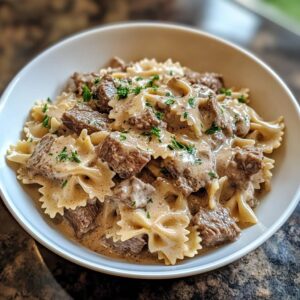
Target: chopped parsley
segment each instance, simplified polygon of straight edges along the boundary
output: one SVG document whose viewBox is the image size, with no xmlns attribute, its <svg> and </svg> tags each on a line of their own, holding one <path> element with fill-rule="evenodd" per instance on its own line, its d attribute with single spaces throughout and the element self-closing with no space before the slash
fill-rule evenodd
<svg viewBox="0 0 300 300">
<path fill-rule="evenodd" d="M 120 141 L 123 141 L 127 139 L 126 135 L 124 133 L 120 133 L 120 138 L 119 136 Z"/>
<path fill-rule="evenodd" d="M 168 105 L 173 105 L 175 102 L 175 100 L 171 99 L 169 99 L 165 101 L 165 104 Z"/>
<path fill-rule="evenodd" d="M 195 98 L 193 97 L 188 99 L 188 103 L 191 108 L 194 108 L 195 106 Z"/>
<path fill-rule="evenodd" d="M 83 90 L 82 95 L 84 102 L 87 102 L 91 100 L 92 96 L 92 94 L 90 90 L 87 85 L 83 85 L 82 90 Z"/>
<path fill-rule="evenodd" d="M 171 141 L 171 144 L 168 145 L 168 148 L 171 150 L 183 150 L 185 149 L 185 145 L 179 142 L 174 138 L 176 137 L 173 137 Z"/>
<path fill-rule="evenodd" d="M 222 129 L 219 127 L 218 127 L 214 122 L 211 127 L 204 132 L 209 135 L 210 135 L 214 134 Z"/>
<path fill-rule="evenodd" d="M 52 103 L 52 99 L 51 101 L 50 97 L 48 97 L 47 100 L 48 103 Z"/>
<path fill-rule="evenodd" d="M 164 113 L 162 112 L 157 111 L 155 114 L 157 118 L 157 119 L 162 120 L 164 117 Z"/>
<path fill-rule="evenodd" d="M 155 136 L 159 139 L 160 139 L 161 135 L 161 130 L 157 127 L 152 127 L 150 133 Z"/>
<path fill-rule="evenodd" d="M 173 71 L 171 69 L 169 72 L 170 77 L 171 76 L 173 76 Z"/>
<path fill-rule="evenodd" d="M 50 117 L 47 115 L 45 115 L 42 122 L 43 127 L 48 128 L 50 128 L 50 123 L 49 125 Z"/>
<path fill-rule="evenodd" d="M 148 107 L 152 107 L 150 108 L 154 107 L 148 102 L 147 102 L 144 104 Z"/>
<path fill-rule="evenodd" d="M 172 96 L 170 92 L 166 92 L 165 96 L 170 97 Z"/>
<path fill-rule="evenodd" d="M 63 188 L 67 185 L 68 181 L 66 180 L 65 179 L 61 185 L 62 189 Z"/>
<path fill-rule="evenodd" d="M 121 99 L 123 99 L 127 98 L 129 92 L 129 88 L 125 86 L 119 86 L 117 89 L 117 93 L 119 101 Z"/>
<path fill-rule="evenodd" d="M 149 220 L 150 218 L 150 213 L 147 211 L 146 215 Z"/>
<path fill-rule="evenodd" d="M 232 94 L 232 93 L 231 89 L 221 88 L 220 91 L 221 94 L 225 94 L 227 96 L 231 96 Z"/>
<path fill-rule="evenodd" d="M 241 103 L 246 103 L 246 99 L 244 95 L 240 95 L 242 96 L 238 97 L 238 101 Z"/>
<path fill-rule="evenodd" d="M 148 198 L 147 203 L 153 203 L 153 199 L 152 198 Z"/>
<path fill-rule="evenodd" d="M 59 162 L 62 162 L 67 160 L 75 162 L 80 163 L 81 161 L 78 156 L 78 154 L 76 150 L 71 152 L 71 153 L 70 157 L 67 152 L 67 147 L 65 146 L 60 153 L 56 157 Z"/>
<path fill-rule="evenodd" d="M 100 82 L 100 78 L 99 77 L 94 80 L 94 84 L 98 84 Z"/>
<path fill-rule="evenodd" d="M 131 204 L 132 207 L 135 207 L 136 206 L 136 202 L 134 201 L 132 201 Z"/>
<path fill-rule="evenodd" d="M 196 158 L 194 161 L 194 163 L 198 165 L 202 164 L 202 162 L 201 158 Z"/>
<path fill-rule="evenodd" d="M 62 151 L 57 155 L 57 160 L 61 162 L 62 161 L 66 161 L 68 158 L 67 147 L 64 147 Z"/>
<path fill-rule="evenodd" d="M 132 92 L 136 95 L 137 95 L 141 92 L 142 88 L 141 86 L 138 86 L 134 88 L 133 87 Z"/>
<path fill-rule="evenodd" d="M 189 114 L 188 112 L 184 112 L 183 115 L 184 119 L 187 119 Z"/>
<path fill-rule="evenodd" d="M 81 161 L 78 156 L 78 152 L 76 150 L 71 152 L 71 157 L 70 155 L 69 160 L 77 163 L 80 163 Z"/>
<path fill-rule="evenodd" d="M 151 79 L 151 80 L 148 81 L 145 87 L 147 88 L 150 87 L 158 87 L 154 85 L 154 82 L 157 80 L 159 80 L 159 75 L 155 74 Z"/>
<path fill-rule="evenodd" d="M 141 76 L 139 76 L 134 80 L 139 81 L 143 79 Z"/>
<path fill-rule="evenodd" d="M 209 173 L 208 171 L 208 175 L 209 175 L 211 179 L 216 179 L 217 177 L 217 176 L 214 172 L 210 171 Z"/>
<path fill-rule="evenodd" d="M 48 109 L 48 105 L 49 104 L 45 103 L 42 109 L 42 112 L 45 113 Z"/>
<path fill-rule="evenodd" d="M 185 150 L 190 154 L 194 155 L 196 151 L 196 149 L 194 145 L 189 145 L 184 147 L 187 148 Z"/>
</svg>

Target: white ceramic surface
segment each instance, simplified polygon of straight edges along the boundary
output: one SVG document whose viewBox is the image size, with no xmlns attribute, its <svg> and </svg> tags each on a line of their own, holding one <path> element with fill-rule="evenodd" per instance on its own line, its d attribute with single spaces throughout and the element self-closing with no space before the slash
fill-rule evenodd
<svg viewBox="0 0 300 300">
<path fill-rule="evenodd" d="M 148 278 L 173 278 L 205 272 L 225 265 L 239 258 L 260 245 L 274 233 L 288 218 L 296 206 L 299 198 L 300 164 L 300 110 L 294 97 L 279 77 L 266 65 L 251 54 L 232 44 L 197 30 L 168 24 L 138 23 L 129 23 L 103 27 L 84 32 L 69 38 L 48 49 L 32 61 L 14 78 L 5 91 L 0 101 L 0 181 L 1 195 L 7 207 L 23 228 L 42 244 L 63 257 L 79 264 L 98 271 L 127 277 Z M 16 178 L 16 173 L 6 164 L 5 155 L 9 145 L 17 141 L 29 111 L 36 99 L 49 97 L 54 98 L 59 92 L 69 76 L 75 71 L 89 71 L 96 70 L 107 62 L 110 57 L 116 55 L 128 60 L 135 60 L 145 57 L 163 60 L 170 58 L 198 71 L 211 71 L 223 73 L 227 86 L 250 87 L 252 97 L 252 105 L 265 118 L 271 120 L 281 115 L 285 116 L 286 131 L 283 145 L 275 154 L 276 162 L 271 192 L 265 196 L 256 211 L 260 223 L 243 231 L 239 240 L 204 255 L 185 260 L 174 266 L 134 264 L 116 260 L 94 253 L 76 243 L 69 240 L 53 228 L 24 190 Z"/>
</svg>

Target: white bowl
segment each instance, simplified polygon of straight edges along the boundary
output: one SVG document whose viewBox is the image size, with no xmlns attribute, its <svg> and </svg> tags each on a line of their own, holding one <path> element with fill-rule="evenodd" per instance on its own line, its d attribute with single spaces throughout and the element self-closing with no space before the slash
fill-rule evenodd
<svg viewBox="0 0 300 300">
<path fill-rule="evenodd" d="M 287 219 L 296 207 L 300 192 L 299 186 L 300 170 L 299 164 L 300 146 L 300 111 L 297 102 L 287 87 L 277 75 L 265 64 L 248 52 L 230 43 L 197 30 L 174 25 L 146 23 L 128 23 L 98 28 L 84 32 L 62 41 L 41 54 L 27 65 L 12 81 L 3 94 L 0 105 L 0 126 L 1 130 L 0 159 L 0 185 L 2 198 L 10 211 L 24 229 L 42 244 L 63 257 L 83 266 L 102 272 L 126 277 L 149 278 L 171 278 L 192 275 L 211 270 L 225 265 L 243 256 L 260 245 L 274 233 Z M 115 55 L 119 56 L 127 60 L 136 60 L 145 57 L 163 60 L 170 58 L 196 70 L 223 73 L 227 86 L 249 87 L 251 91 L 252 105 L 265 119 L 272 120 L 283 114 L 285 119 L 286 129 L 283 146 L 275 153 L 276 164 L 271 192 L 264 196 L 261 204 L 256 211 L 260 223 L 243 231 L 238 241 L 221 247 L 204 255 L 185 260 L 174 266 L 152 265 L 128 263 L 97 254 L 66 238 L 49 223 L 46 218 L 24 190 L 16 178 L 15 172 L 7 165 L 5 154 L 10 145 L 17 141 L 28 113 L 36 99 L 50 97 L 54 98 L 61 90 L 67 79 L 74 71 L 89 71 L 96 70 L 107 62 L 110 57 Z"/>
</svg>

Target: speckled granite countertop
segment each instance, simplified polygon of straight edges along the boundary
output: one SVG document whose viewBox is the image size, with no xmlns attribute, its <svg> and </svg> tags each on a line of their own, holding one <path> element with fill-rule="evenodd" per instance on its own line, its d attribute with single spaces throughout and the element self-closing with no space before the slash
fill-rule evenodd
<svg viewBox="0 0 300 300">
<path fill-rule="evenodd" d="M 300 299 L 300 225 L 300 205 L 284 226 L 270 239 L 259 248 L 236 262 L 217 270 L 204 274 L 182 279 L 159 281 L 140 281 L 114 277 L 94 272 L 78 266 L 57 256 L 40 245 L 24 232 L 0 202 L 0 299 L 67 299 L 71 298 L 82 299 L 265 299 Z M 24 1 L 12 0 L 0 1 L 0 93 L 19 69 L 41 50 L 70 34 L 91 27 L 117 21 L 149 19 L 156 20 L 173 21 L 195 26 L 231 40 L 251 50 L 274 68 L 289 85 L 297 97 L 300 98 L 300 38 L 242 9 L 222 0 L 141 0 L 137 1 L 131 0 L 100 1 L 92 0 L 30 0 Z M 236 19 L 243 20 L 237 27 Z M 229 18 L 232 14 L 241 18 Z M 219 18 L 213 18 L 217 12 Z"/>
</svg>

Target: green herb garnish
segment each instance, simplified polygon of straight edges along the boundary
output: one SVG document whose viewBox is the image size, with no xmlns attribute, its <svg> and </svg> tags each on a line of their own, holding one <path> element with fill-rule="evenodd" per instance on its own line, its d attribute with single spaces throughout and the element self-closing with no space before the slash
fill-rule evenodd
<svg viewBox="0 0 300 300">
<path fill-rule="evenodd" d="M 80 163 L 81 161 L 78 156 L 78 152 L 76 150 L 71 152 L 71 157 L 70 155 L 69 160 L 77 163 Z"/>
<path fill-rule="evenodd" d="M 50 117 L 47 115 L 45 115 L 42 122 L 43 127 L 48 128 L 50 128 L 50 123 L 49 125 Z"/>
<path fill-rule="evenodd" d="M 168 105 L 173 105 L 175 102 L 175 100 L 171 99 L 169 99 L 165 101 L 165 104 Z"/>
<path fill-rule="evenodd" d="M 57 160 L 61 162 L 62 161 L 66 161 L 68 158 L 67 147 L 64 147 L 62 151 L 57 155 Z"/>
<path fill-rule="evenodd" d="M 132 92 L 136 95 L 137 95 L 141 92 L 142 88 L 141 86 L 138 86 L 134 88 L 133 87 Z"/>
<path fill-rule="evenodd" d="M 208 175 L 209 175 L 211 179 L 216 179 L 217 177 L 217 176 L 214 172 L 210 171 L 209 173 L 208 171 Z"/>
<path fill-rule="evenodd" d="M 144 104 L 148 107 L 152 107 L 150 108 L 154 107 L 148 102 L 147 102 Z"/>
<path fill-rule="evenodd" d="M 155 114 L 157 118 L 157 119 L 162 120 L 164 116 L 164 113 L 162 112 L 157 111 Z"/>
<path fill-rule="evenodd" d="M 49 103 L 53 102 L 51 100 L 49 96 L 47 99 L 48 104 Z"/>
<path fill-rule="evenodd" d="M 194 108 L 195 106 L 195 98 L 193 97 L 188 99 L 188 103 L 191 108 Z"/>
<path fill-rule="evenodd" d="M 238 101 L 241 103 L 246 103 L 246 99 L 244 95 L 240 95 L 242 96 L 238 97 Z"/>
<path fill-rule="evenodd" d="M 205 133 L 211 135 L 221 130 L 220 126 L 219 128 L 214 122 L 211 127 L 205 131 Z"/>
<path fill-rule="evenodd" d="M 121 99 L 123 99 L 127 98 L 129 92 L 129 88 L 125 86 L 119 86 L 117 89 L 117 93 L 119 101 Z"/>
<path fill-rule="evenodd" d="M 187 119 L 189 114 L 188 112 L 184 112 L 183 115 L 184 119 Z"/>
<path fill-rule="evenodd" d="M 87 102 L 91 100 L 92 96 L 92 94 L 88 86 L 87 85 L 83 85 L 82 89 L 83 91 L 82 90 L 82 95 L 84 102 Z"/>
<path fill-rule="evenodd" d="M 100 78 L 96 78 L 94 81 L 94 84 L 98 84 L 100 82 Z"/>
<path fill-rule="evenodd" d="M 124 133 L 120 133 L 120 138 L 119 136 L 120 141 L 123 141 L 127 139 L 126 135 Z"/>
<path fill-rule="evenodd" d="M 134 80 L 139 81 L 143 79 L 141 76 L 139 76 Z"/>
<path fill-rule="evenodd" d="M 165 96 L 170 97 L 172 96 L 170 92 L 166 92 Z"/>
<path fill-rule="evenodd" d="M 42 109 L 42 112 L 45 113 L 48 109 L 48 105 L 49 104 L 45 103 Z"/>
<path fill-rule="evenodd" d="M 147 88 L 150 87 L 155 87 L 154 84 L 155 81 L 158 80 L 159 80 L 159 75 L 155 74 L 151 79 L 151 80 L 148 81 L 145 87 Z"/>
<path fill-rule="evenodd" d="M 61 188 L 63 188 L 67 185 L 68 181 L 66 180 L 65 179 L 61 185 Z"/>
<path fill-rule="evenodd" d="M 160 136 L 161 130 L 157 127 L 152 127 L 150 132 L 152 132 L 150 133 L 158 138 L 160 138 Z"/>
<path fill-rule="evenodd" d="M 231 96 L 232 94 L 232 93 L 231 89 L 222 88 L 219 90 L 221 94 L 225 94 L 227 96 Z"/>
<path fill-rule="evenodd" d="M 198 165 L 202 164 L 202 160 L 200 158 L 196 158 L 194 161 L 194 163 Z"/>
<path fill-rule="evenodd" d="M 147 211 L 146 215 L 149 220 L 150 218 L 150 213 Z"/>
</svg>

